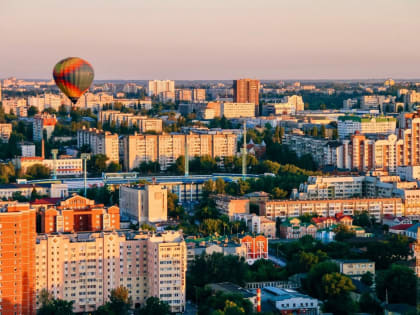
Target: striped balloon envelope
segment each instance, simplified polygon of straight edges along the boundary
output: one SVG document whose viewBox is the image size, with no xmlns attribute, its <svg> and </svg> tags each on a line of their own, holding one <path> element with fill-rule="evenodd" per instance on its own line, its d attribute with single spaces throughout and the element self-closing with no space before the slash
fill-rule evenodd
<svg viewBox="0 0 420 315">
<path fill-rule="evenodd" d="M 55 66 L 53 70 L 53 76 L 56 84 L 65 95 L 71 100 L 73 104 L 76 104 L 78 100 L 85 92 L 90 86 L 93 80 L 94 76 L 94 71 L 91 65 L 86 61 L 80 58 L 76 57 L 68 57 L 58 62 Z"/>
</svg>

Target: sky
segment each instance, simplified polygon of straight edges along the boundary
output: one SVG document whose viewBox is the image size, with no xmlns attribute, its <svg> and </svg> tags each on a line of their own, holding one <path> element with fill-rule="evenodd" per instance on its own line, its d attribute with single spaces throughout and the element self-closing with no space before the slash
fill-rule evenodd
<svg viewBox="0 0 420 315">
<path fill-rule="evenodd" d="M 420 1 L 414 0 L 146 0 L 0 0 L 0 78 L 10 77 L 48 79 L 52 77 L 52 69 L 55 63 L 68 56 L 77 56 L 89 61 L 95 69 L 95 80 L 116 79 L 136 80 L 155 79 L 196 80 L 249 78 L 282 80 L 295 79 L 335 79 L 420 78 Z"/>
</svg>

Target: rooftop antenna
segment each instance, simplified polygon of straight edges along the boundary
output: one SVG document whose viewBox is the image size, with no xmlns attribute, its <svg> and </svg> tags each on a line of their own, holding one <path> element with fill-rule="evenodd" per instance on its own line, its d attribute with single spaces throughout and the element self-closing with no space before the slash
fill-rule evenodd
<svg viewBox="0 0 420 315">
<path fill-rule="evenodd" d="M 247 155 L 246 138 L 246 121 L 244 121 L 243 128 L 243 139 L 242 158 L 242 178 L 244 181 L 246 177 L 247 167 Z"/>
</svg>

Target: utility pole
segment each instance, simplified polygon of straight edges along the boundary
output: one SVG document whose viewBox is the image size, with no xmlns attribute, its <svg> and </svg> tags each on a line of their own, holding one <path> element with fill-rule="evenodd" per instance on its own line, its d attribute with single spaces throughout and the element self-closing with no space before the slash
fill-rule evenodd
<svg viewBox="0 0 420 315">
<path fill-rule="evenodd" d="M 87 160 L 91 159 L 90 158 L 90 154 L 88 153 L 82 153 L 81 155 L 81 159 L 83 160 L 84 178 L 84 195 L 86 198 L 87 194 Z"/>
<path fill-rule="evenodd" d="M 58 151 L 58 149 L 53 149 L 52 148 L 51 153 L 53 157 L 53 179 L 55 180 L 57 179 L 56 162 Z"/>
<path fill-rule="evenodd" d="M 244 121 L 243 128 L 243 139 L 242 158 L 242 179 L 245 180 L 247 171 L 247 156 L 246 131 L 246 121 Z"/>
</svg>

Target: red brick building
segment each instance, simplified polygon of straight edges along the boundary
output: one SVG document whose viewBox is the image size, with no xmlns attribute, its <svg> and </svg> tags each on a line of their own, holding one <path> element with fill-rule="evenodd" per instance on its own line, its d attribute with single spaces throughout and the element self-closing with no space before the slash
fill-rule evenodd
<svg viewBox="0 0 420 315">
<path fill-rule="evenodd" d="M 41 217 L 41 233 L 66 232 L 72 232 L 89 231 L 93 232 L 97 231 L 119 229 L 120 227 L 120 220 L 119 207 L 115 206 L 105 208 L 103 204 L 95 204 L 95 201 L 75 194 L 73 196 L 61 202 L 56 206 L 49 207 L 42 209 L 39 213 Z"/>
<path fill-rule="evenodd" d="M 256 106 L 256 115 L 259 115 L 259 97 L 260 81 L 251 79 L 241 79 L 233 81 L 233 91 L 234 95 L 233 98 L 235 103 L 254 103 Z"/>
<path fill-rule="evenodd" d="M 0 210 L 0 309 L 0 313 L 9 315 L 20 314 L 35 314 L 35 249 L 36 241 L 35 210 L 30 208 L 29 203 L 15 203 L 3 206 Z"/>
<path fill-rule="evenodd" d="M 261 235 L 253 236 L 249 235 L 246 235 L 241 239 L 241 243 L 245 243 L 247 251 L 246 252 L 246 260 L 248 263 L 252 263 L 257 260 L 260 259 L 268 259 L 268 240 L 265 236 Z"/>
</svg>

